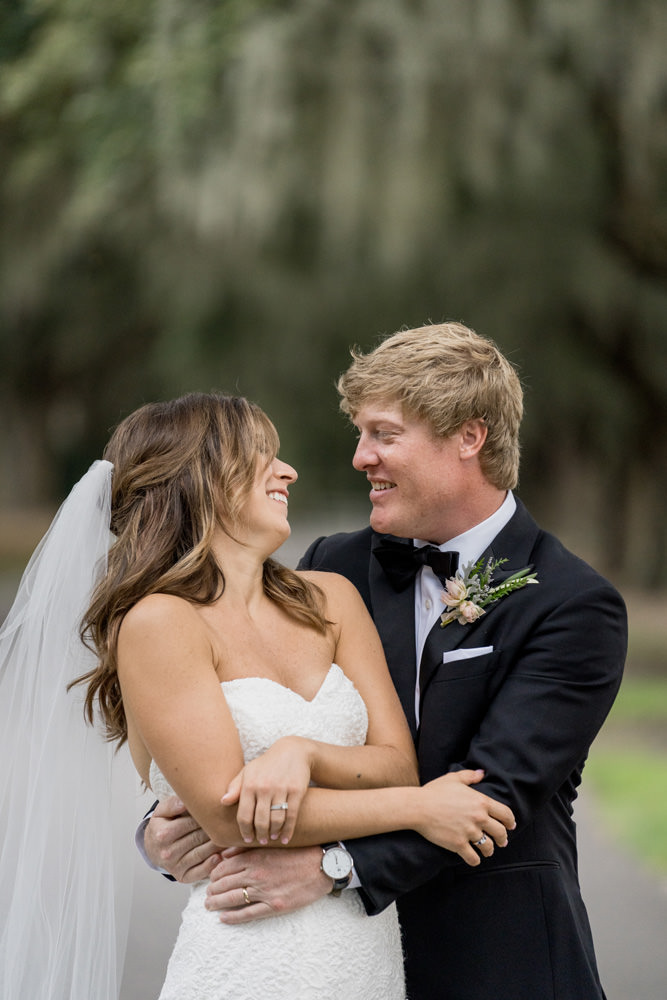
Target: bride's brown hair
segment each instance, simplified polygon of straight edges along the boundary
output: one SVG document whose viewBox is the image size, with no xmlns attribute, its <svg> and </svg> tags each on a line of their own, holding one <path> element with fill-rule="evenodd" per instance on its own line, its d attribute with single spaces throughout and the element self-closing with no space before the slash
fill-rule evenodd
<svg viewBox="0 0 667 1000">
<path fill-rule="evenodd" d="M 211 549 L 211 541 L 218 525 L 231 532 L 252 486 L 259 461 L 269 462 L 278 453 L 279 439 L 273 424 L 259 407 L 243 398 L 216 394 L 192 393 L 172 401 L 144 405 L 119 424 L 105 449 L 104 458 L 113 463 L 110 529 L 117 539 L 109 551 L 107 572 L 97 588 L 81 625 L 81 636 L 98 653 L 99 665 L 74 683 L 87 683 L 85 713 L 92 722 L 97 699 L 108 739 L 123 743 L 127 738 L 127 724 L 117 672 L 117 645 L 119 629 L 126 613 L 144 596 L 158 592 L 179 596 L 198 604 L 210 604 L 224 593 L 224 569 L 217 564 Z M 264 592 L 295 619 L 323 633 L 327 627 L 321 590 L 270 558 L 264 563 Z"/>
</svg>

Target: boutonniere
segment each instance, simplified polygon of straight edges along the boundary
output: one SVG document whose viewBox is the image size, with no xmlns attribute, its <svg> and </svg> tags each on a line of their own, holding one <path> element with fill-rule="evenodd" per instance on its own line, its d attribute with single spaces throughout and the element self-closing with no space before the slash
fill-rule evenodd
<svg viewBox="0 0 667 1000">
<path fill-rule="evenodd" d="M 441 616 L 441 628 L 454 621 L 464 624 L 472 623 L 485 614 L 484 607 L 529 584 L 538 584 L 537 574 L 529 572 L 529 567 L 518 571 L 495 587 L 491 585 L 494 571 L 508 559 L 489 560 L 484 564 L 481 558 L 477 563 L 467 565 L 446 581 L 446 590 L 442 592 L 441 598 L 447 609 Z"/>
</svg>

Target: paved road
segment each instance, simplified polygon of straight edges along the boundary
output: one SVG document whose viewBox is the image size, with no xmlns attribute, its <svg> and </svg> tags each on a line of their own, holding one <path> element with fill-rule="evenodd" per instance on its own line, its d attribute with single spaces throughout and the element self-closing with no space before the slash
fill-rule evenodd
<svg viewBox="0 0 667 1000">
<path fill-rule="evenodd" d="M 611 840 L 599 821 L 594 802 L 585 793 L 576 807 L 580 861 L 580 878 L 592 925 L 601 976 L 608 1000 L 667 1000 L 667 876 L 658 877 L 643 866 L 637 859 Z"/>
</svg>

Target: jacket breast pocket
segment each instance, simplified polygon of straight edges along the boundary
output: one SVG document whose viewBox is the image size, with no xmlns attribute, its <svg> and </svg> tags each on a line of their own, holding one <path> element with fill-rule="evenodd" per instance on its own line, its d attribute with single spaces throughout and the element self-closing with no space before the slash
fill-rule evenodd
<svg viewBox="0 0 667 1000">
<path fill-rule="evenodd" d="M 442 662 L 434 678 L 435 683 L 467 678 L 482 675 L 491 671 L 496 668 L 499 652 L 492 646 L 482 646 L 484 647 L 460 648 L 442 653 Z"/>
</svg>

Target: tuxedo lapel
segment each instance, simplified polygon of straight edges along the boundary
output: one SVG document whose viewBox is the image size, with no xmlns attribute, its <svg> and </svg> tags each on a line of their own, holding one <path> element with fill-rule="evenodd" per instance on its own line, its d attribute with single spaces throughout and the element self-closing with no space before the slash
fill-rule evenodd
<svg viewBox="0 0 667 1000">
<path fill-rule="evenodd" d="M 508 523 L 499 533 L 483 555 L 483 561 L 503 559 L 508 560 L 494 572 L 494 583 L 499 582 L 530 564 L 531 554 L 535 546 L 540 529 L 520 500 L 516 498 L 516 511 Z"/>
<path fill-rule="evenodd" d="M 369 584 L 374 621 L 382 641 L 391 676 L 414 738 L 416 730 L 414 702 L 416 678 L 415 647 L 414 583 L 398 593 L 390 583 L 376 558 L 371 554 L 369 569 Z M 370 552 L 382 540 L 382 536 L 374 535 Z"/>
<path fill-rule="evenodd" d="M 428 686 L 438 667 L 442 662 L 442 654 L 456 649 L 466 636 L 466 630 L 471 626 L 463 626 L 455 621 L 443 627 L 439 616 L 436 622 L 429 633 L 425 642 L 420 663 L 420 698 L 422 698 Z"/>
<path fill-rule="evenodd" d="M 493 583 L 498 584 L 513 574 L 529 565 L 530 556 L 540 529 L 517 498 L 517 509 L 508 523 L 499 533 L 481 557 L 485 565 L 489 560 L 507 559 L 493 574 Z M 467 639 L 471 645 L 475 645 L 475 635 L 481 622 L 488 623 L 488 616 L 494 614 L 502 604 L 502 598 L 498 603 L 487 606 L 485 616 L 476 622 L 463 625 L 454 621 L 443 627 L 439 617 L 427 637 L 420 664 L 420 696 L 422 700 L 429 684 L 442 663 L 443 653 L 453 651 Z"/>
</svg>

